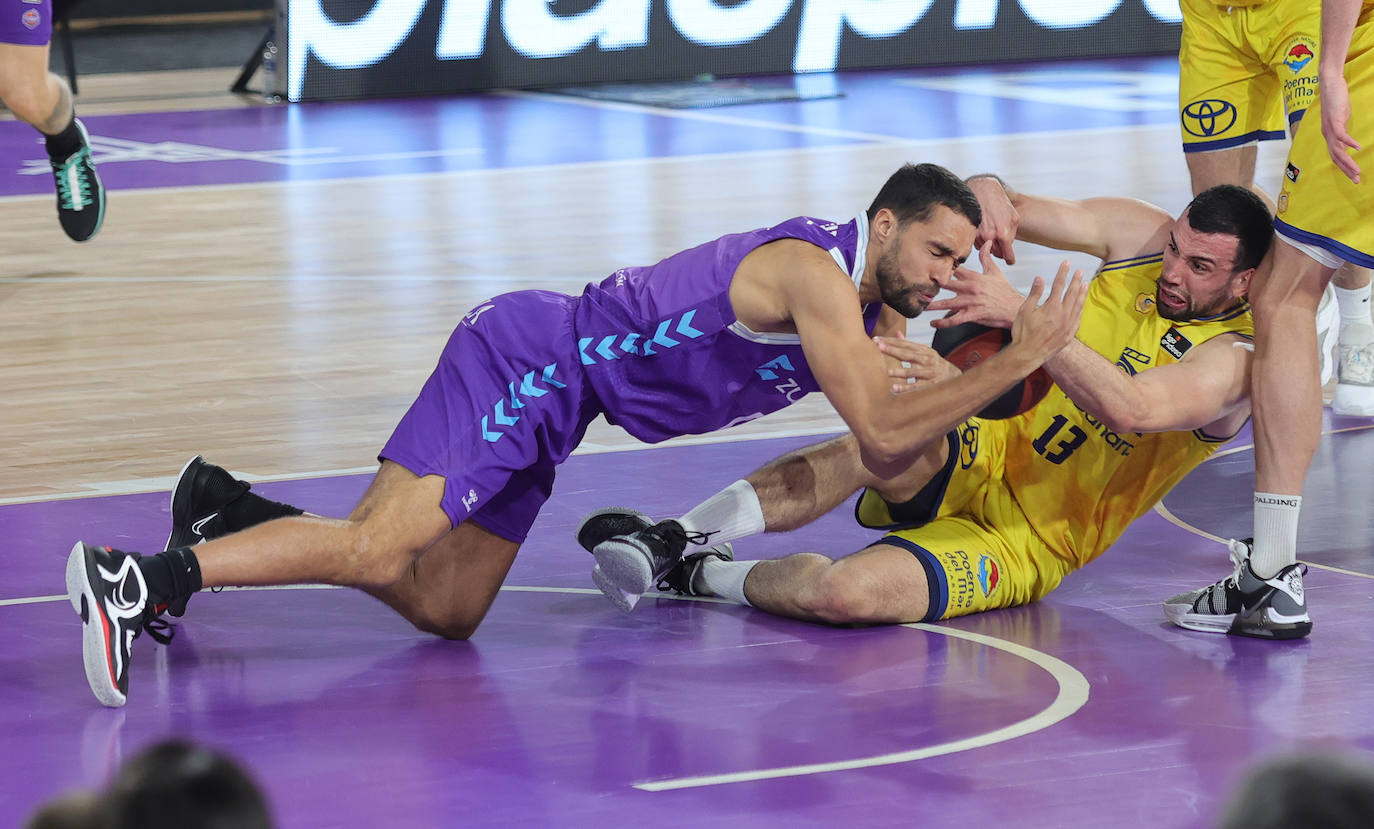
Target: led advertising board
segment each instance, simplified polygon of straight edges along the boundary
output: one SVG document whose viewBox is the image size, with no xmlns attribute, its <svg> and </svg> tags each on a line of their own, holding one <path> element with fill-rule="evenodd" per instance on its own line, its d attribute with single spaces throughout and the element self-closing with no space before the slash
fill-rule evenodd
<svg viewBox="0 0 1374 829">
<path fill-rule="evenodd" d="M 490 88 L 530 88 L 612 82 L 686 80 L 705 74 L 721 77 L 760 74 L 823 72 L 846 69 L 1002 62 L 1016 60 L 1165 53 L 1177 49 L 1180 31 L 1178 0 L 279 0 L 275 91 L 294 101 L 439 93 Z"/>
</svg>

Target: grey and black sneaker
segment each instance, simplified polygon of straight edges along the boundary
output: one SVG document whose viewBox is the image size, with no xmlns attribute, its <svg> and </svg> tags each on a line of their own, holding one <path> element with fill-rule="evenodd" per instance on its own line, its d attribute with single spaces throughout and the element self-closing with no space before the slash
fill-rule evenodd
<svg viewBox="0 0 1374 829">
<path fill-rule="evenodd" d="M 593 551 L 597 563 L 593 571 L 593 579 L 605 595 L 622 610 L 630 611 L 641 596 L 681 560 L 688 543 L 703 544 L 708 540 L 710 533 L 688 532 L 675 520 L 670 519 L 630 534 L 610 538 L 596 545 Z"/>
<path fill-rule="evenodd" d="M 1231 576 L 1207 587 L 1175 596 L 1164 603 L 1165 616 L 1174 624 L 1190 630 L 1273 639 L 1295 639 L 1307 636 L 1313 627 L 1307 612 L 1302 578 L 1307 566 L 1297 563 L 1287 566 L 1271 579 L 1261 579 L 1252 571 L 1249 560 L 1253 540 L 1229 541 L 1228 548 L 1236 569 Z"/>
<path fill-rule="evenodd" d="M 88 684 L 99 701 L 106 706 L 119 707 L 126 703 L 128 688 L 128 672 L 133 640 L 146 630 L 156 640 L 165 644 L 172 637 L 168 627 L 157 618 L 160 609 L 150 603 L 148 588 L 138 565 L 140 555 L 78 542 L 71 550 L 66 568 L 66 585 L 70 602 L 82 620 L 83 658 Z"/>
<path fill-rule="evenodd" d="M 76 119 L 75 123 L 81 135 L 83 145 L 64 160 L 50 160 L 57 193 L 57 206 L 60 223 L 65 233 L 74 241 L 83 242 L 93 237 L 101 227 L 105 211 L 106 195 L 92 159 L 89 135 L 80 120 Z"/>
<path fill-rule="evenodd" d="M 595 510 L 582 518 L 575 532 L 575 536 L 579 544 L 590 553 L 594 553 L 596 547 L 603 542 L 617 536 L 628 535 L 647 529 L 655 523 L 649 516 L 631 509 L 618 507 L 610 507 Z"/>
<path fill-rule="evenodd" d="M 656 587 L 661 592 L 671 592 L 685 596 L 698 596 L 705 595 L 696 588 L 696 579 L 704 561 L 709 558 L 717 558 L 723 561 L 734 561 L 733 550 L 731 543 L 726 543 L 686 555 L 657 581 Z"/>
<path fill-rule="evenodd" d="M 192 546 L 206 540 L 222 536 L 230 531 L 221 513 L 222 509 L 250 490 L 250 484 L 236 478 L 226 470 L 203 460 L 202 456 L 195 456 L 183 467 L 171 496 L 172 529 L 168 539 L 166 549 Z"/>
</svg>

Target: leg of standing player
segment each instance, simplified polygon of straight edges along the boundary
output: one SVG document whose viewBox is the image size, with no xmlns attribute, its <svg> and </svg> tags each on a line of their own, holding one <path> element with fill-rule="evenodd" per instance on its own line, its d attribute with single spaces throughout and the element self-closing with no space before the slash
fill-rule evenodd
<svg viewBox="0 0 1374 829">
<path fill-rule="evenodd" d="M 56 185 L 59 219 L 64 232 L 75 241 L 86 241 L 95 235 L 103 222 L 105 203 L 104 190 L 91 159 L 89 140 L 84 127 L 75 117 L 72 94 L 67 83 L 48 70 L 51 27 L 51 0 L 0 0 L 0 7 L 10 11 L 0 24 L 0 98 L 15 117 L 33 126 L 43 134 Z"/>
</svg>

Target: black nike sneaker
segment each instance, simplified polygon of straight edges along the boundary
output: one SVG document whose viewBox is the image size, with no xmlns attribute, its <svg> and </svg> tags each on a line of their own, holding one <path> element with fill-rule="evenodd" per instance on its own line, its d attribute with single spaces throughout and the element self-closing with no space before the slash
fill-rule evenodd
<svg viewBox="0 0 1374 829">
<path fill-rule="evenodd" d="M 251 487 L 249 483 L 235 478 L 227 470 L 207 462 L 199 455 L 194 457 L 183 467 L 171 496 L 172 529 L 165 549 L 190 546 L 227 534 L 230 530 L 221 513 L 222 509 L 249 491 Z"/>
<path fill-rule="evenodd" d="M 78 542 L 70 552 L 66 568 L 66 585 L 70 602 L 82 620 L 83 659 L 88 682 L 97 699 L 106 706 L 119 707 L 126 703 L 128 688 L 128 673 L 132 641 L 146 630 L 155 640 L 165 644 L 172 637 L 165 625 L 158 627 L 158 609 L 151 604 L 148 589 L 138 564 L 140 555 Z"/>
</svg>

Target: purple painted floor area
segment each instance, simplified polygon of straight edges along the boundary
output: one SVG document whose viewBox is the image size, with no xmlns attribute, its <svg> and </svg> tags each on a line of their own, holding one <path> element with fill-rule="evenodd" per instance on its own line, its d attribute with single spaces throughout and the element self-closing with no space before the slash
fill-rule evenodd
<svg viewBox="0 0 1374 829">
<path fill-rule="evenodd" d="M 779 619 L 746 608 L 666 599 L 645 599 L 631 616 L 618 613 L 599 594 L 506 590 L 472 642 L 450 644 L 416 632 L 370 597 L 344 590 L 247 591 L 197 596 L 170 647 L 137 641 L 129 706 L 113 711 L 96 705 L 82 677 L 78 623 L 65 600 L 0 606 L 12 636 L 0 672 L 0 728 L 7 748 L 0 765 L 0 825 L 14 825 L 40 802 L 70 787 L 97 784 L 122 760 L 152 739 L 185 734 L 231 751 L 249 765 L 264 784 L 284 826 L 602 826 L 637 818 L 668 826 L 911 826 L 990 826 L 1097 826 L 1103 822 L 1160 827 L 1213 825 L 1222 798 L 1249 762 L 1297 744 L 1374 749 L 1370 580 L 1315 568 L 1307 579 L 1317 630 L 1307 642 L 1279 644 L 1187 633 L 1164 624 L 1158 601 L 1225 574 L 1225 551 L 1149 513 L 1114 548 L 1037 605 L 960 620 L 943 626 L 1025 646 L 1072 665 L 1091 685 L 1087 703 L 1065 720 L 1026 736 L 901 764 L 659 792 L 633 788 L 650 781 L 878 756 L 979 737 L 1045 711 L 1058 694 L 1059 682 L 1044 668 L 1005 650 L 928 631 L 904 628 L 836 629 Z M 623 502 L 657 515 L 675 513 L 802 440 L 792 439 L 577 456 L 562 469 L 555 494 L 506 582 L 511 587 L 590 589 L 588 557 L 571 542 L 571 529 L 588 508 Z M 100 543 L 158 547 L 166 530 L 166 495 L 154 494 L 0 508 L 8 544 L 5 598 L 56 595 L 74 532 Z M 843 508 L 801 532 L 740 542 L 740 558 L 770 557 L 803 549 L 842 554 L 870 541 Z M 327 513 L 348 508 L 366 483 L 363 477 L 259 485 L 260 491 Z M 1217 493 L 1188 482 L 1191 503 L 1207 503 Z M 1350 547 L 1369 549 L 1369 526 Z"/>
<path fill-rule="evenodd" d="M 102 179 L 111 192 L 138 188 L 297 181 L 506 168 L 707 154 L 770 151 L 903 140 L 1172 123 L 1175 117 L 1172 87 L 1142 93 L 1117 73 L 1166 78 L 1177 74 L 1172 57 L 1041 63 L 1006 67 L 845 72 L 806 78 L 808 84 L 830 84 L 841 97 L 812 101 L 741 105 L 693 114 L 591 105 L 583 99 L 548 94 L 535 98 L 476 95 L 308 104 L 206 111 L 84 116 Z M 0 196 L 51 193 L 53 187 L 39 135 L 25 123 L 0 121 L 0 183 Z M 976 86 L 960 91 L 919 85 L 958 76 L 973 83 L 999 72 L 1016 72 L 1019 86 L 1048 95 L 1070 84 L 1141 100 L 1140 109 L 1093 107 L 1084 95 L 1066 94 L 1053 101 L 1005 98 Z M 579 140 L 551 140 L 551 136 L 570 136 Z"/>
</svg>

